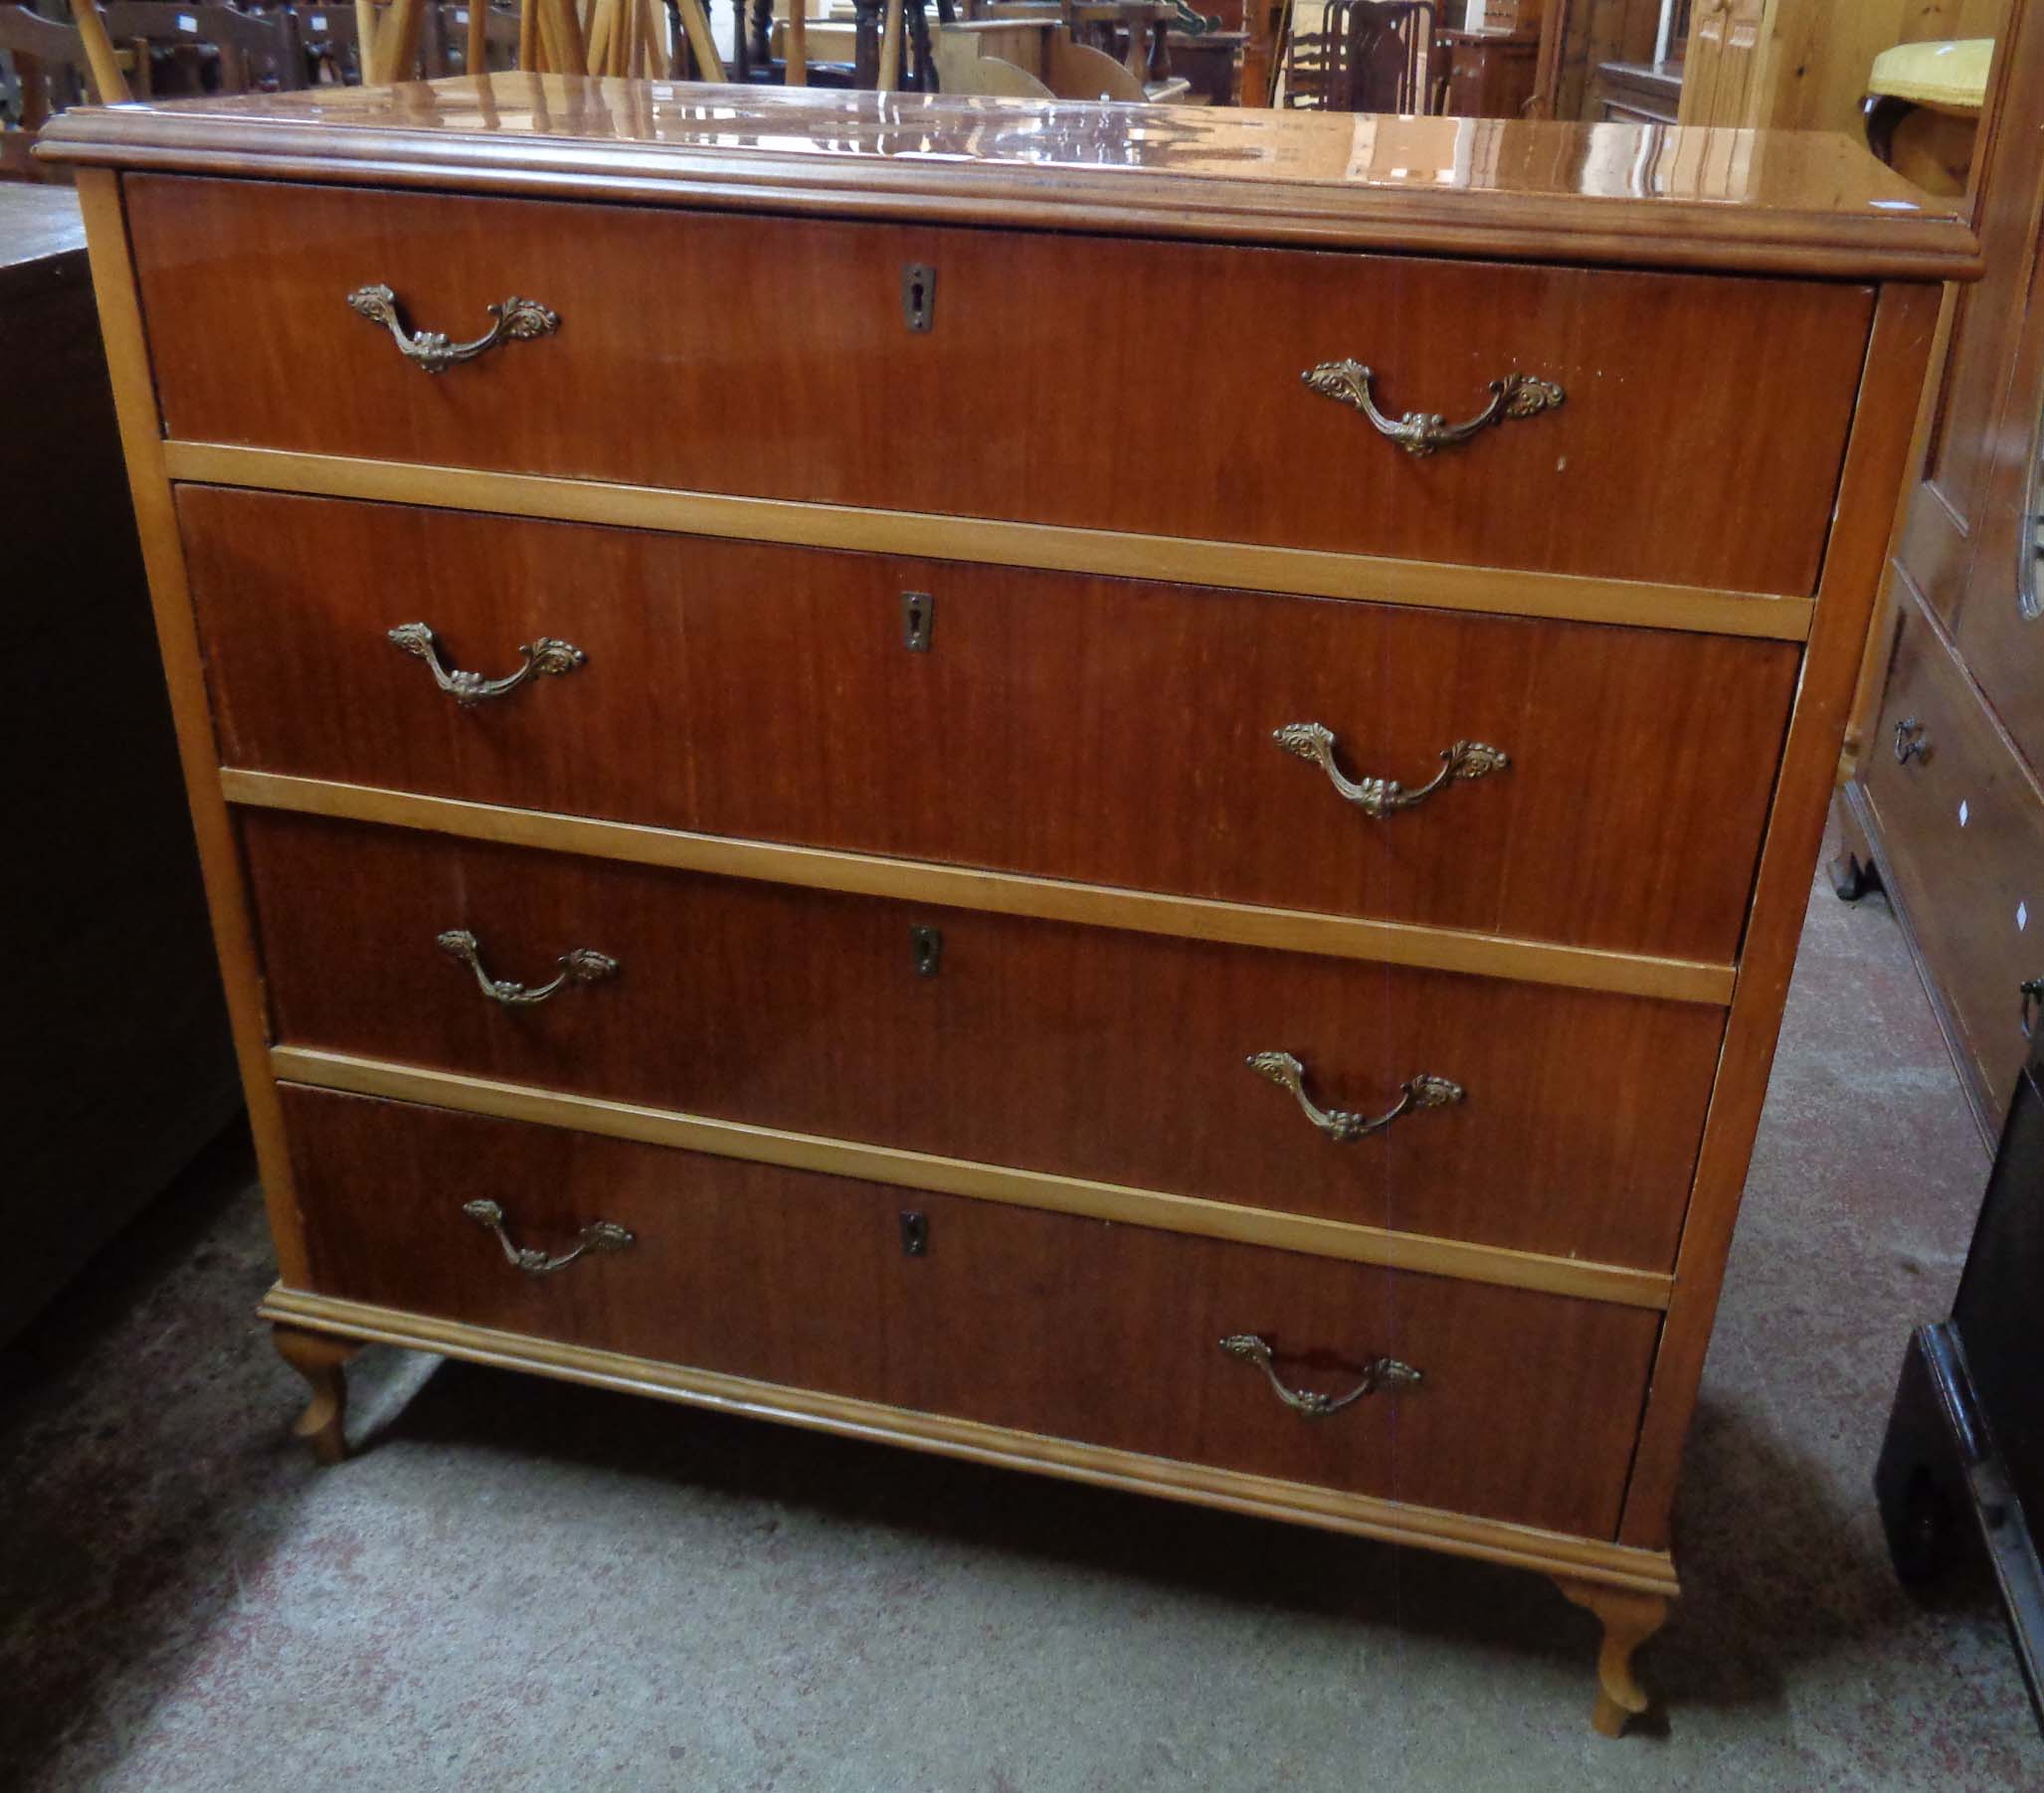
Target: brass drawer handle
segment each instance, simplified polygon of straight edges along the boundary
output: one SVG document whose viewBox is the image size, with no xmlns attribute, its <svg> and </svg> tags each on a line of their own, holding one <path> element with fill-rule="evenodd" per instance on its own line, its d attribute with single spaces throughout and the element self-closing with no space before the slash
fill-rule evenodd
<svg viewBox="0 0 2044 1793">
<path fill-rule="evenodd" d="M 507 1234 L 502 1208 L 492 1199 L 476 1199 L 464 1204 L 463 1213 L 495 1234 L 511 1267 L 537 1277 L 557 1272 L 587 1254 L 621 1251 L 635 1243 L 635 1235 L 619 1224 L 599 1219 L 583 1227 L 572 1250 L 552 1256 L 535 1248 L 518 1248 Z"/>
<path fill-rule="evenodd" d="M 586 652 L 566 641 L 544 635 L 518 648 L 524 662 L 515 672 L 492 679 L 472 671 L 447 669 L 439 657 L 434 631 L 425 622 L 403 624 L 386 631 L 390 640 L 404 651 L 427 662 L 438 687 L 465 706 L 507 695 L 533 677 L 568 674 L 586 664 Z"/>
<path fill-rule="evenodd" d="M 1434 778 L 1422 787 L 1408 791 L 1397 782 L 1373 777 L 1354 782 L 1343 775 L 1334 760 L 1335 735 L 1322 724 L 1313 722 L 1288 724 L 1273 731 L 1273 739 L 1282 751 L 1320 766 L 1340 796 L 1375 819 L 1383 819 L 1396 810 L 1416 807 L 1451 782 L 1476 780 L 1510 768 L 1509 754 L 1481 742 L 1459 741 L 1440 753 L 1441 768 Z"/>
<path fill-rule="evenodd" d="M 465 343 L 453 343 L 444 333 L 423 331 L 415 334 L 406 330 L 393 289 L 381 283 L 361 287 L 346 295 L 349 306 L 370 321 L 385 325 L 405 358 L 432 375 L 478 357 L 501 342 L 533 339 L 555 332 L 560 320 L 556 313 L 537 301 L 514 296 L 485 308 L 494 321 L 486 333 Z"/>
<path fill-rule="evenodd" d="M 1451 426 L 1438 414 L 1407 413 L 1395 421 L 1377 409 L 1372 389 L 1374 370 L 1352 359 L 1320 364 L 1300 376 L 1310 390 L 1359 409 L 1382 436 L 1398 444 L 1408 454 L 1421 458 L 1442 448 L 1463 445 L 1485 430 L 1508 420 L 1531 418 L 1563 404 L 1565 391 L 1554 383 L 1516 372 L 1489 383 L 1490 402 L 1476 418 Z"/>
<path fill-rule="evenodd" d="M 584 947 L 575 949 L 559 957 L 560 974 L 542 986 L 531 987 L 516 982 L 491 979 L 481 965 L 477 937 L 465 930 L 449 930 L 437 936 L 437 943 L 443 951 L 470 968 L 484 995 L 505 1006 L 531 1006 L 545 1001 L 569 984 L 589 984 L 614 976 L 620 969 L 617 961 L 604 954 Z"/>
<path fill-rule="evenodd" d="M 1347 1393 L 1336 1397 L 1311 1390 L 1289 1388 L 1278 1376 L 1273 1365 L 1271 1348 L 1261 1337 L 1246 1334 L 1230 1336 L 1219 1341 L 1222 1351 L 1261 1368 L 1281 1401 L 1303 1417 L 1315 1419 L 1329 1417 L 1379 1389 L 1416 1385 L 1423 1380 L 1421 1371 L 1394 1358 L 1378 1357 L 1363 1368 L 1361 1381 Z"/>
<path fill-rule="evenodd" d="M 1384 1114 L 1371 1118 L 1354 1112 L 1321 1110 L 1307 1095 L 1303 1086 L 1304 1066 L 1289 1052 L 1265 1051 L 1248 1056 L 1246 1066 L 1267 1080 L 1291 1093 L 1311 1122 L 1335 1143 L 1349 1144 L 1385 1130 L 1407 1112 L 1456 1104 L 1463 1100 L 1466 1092 L 1458 1083 L 1423 1073 L 1406 1080 L 1397 1103 Z"/>
<path fill-rule="evenodd" d="M 2044 1007 L 2044 977 L 2023 982 L 2019 986 L 2019 1025 L 2024 1039 L 2032 1038 L 2036 1017 L 2040 1007 Z"/>
<path fill-rule="evenodd" d="M 1925 725 L 1917 718 L 1912 716 L 1898 720 L 1894 726 L 1893 749 L 1897 764 L 1907 766 L 1913 759 L 1928 762 L 1933 750 L 1925 735 Z"/>
</svg>

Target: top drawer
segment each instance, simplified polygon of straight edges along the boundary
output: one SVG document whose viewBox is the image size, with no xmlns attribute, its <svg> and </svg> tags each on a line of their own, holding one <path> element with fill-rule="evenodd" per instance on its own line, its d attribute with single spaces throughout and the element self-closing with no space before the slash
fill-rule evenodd
<svg viewBox="0 0 2044 1793">
<path fill-rule="evenodd" d="M 172 438 L 750 495 L 1795 595 L 1813 590 L 1871 319 L 1871 289 L 1817 282 L 1467 263 L 141 176 L 128 178 L 131 234 L 164 420 Z M 1561 386 L 1566 402 L 1422 457 L 1384 438 L 1358 409 L 1307 389 L 1304 371 L 1350 358 L 1376 369 L 1378 406 L 1467 420 L 1487 405 L 1489 382 L 1517 371 Z M 559 327 L 432 376 L 346 301 L 372 283 L 393 289 L 409 329 L 472 339 L 511 295 L 543 302 Z M 903 270 L 929 269 L 929 328 L 909 327 Z"/>
</svg>

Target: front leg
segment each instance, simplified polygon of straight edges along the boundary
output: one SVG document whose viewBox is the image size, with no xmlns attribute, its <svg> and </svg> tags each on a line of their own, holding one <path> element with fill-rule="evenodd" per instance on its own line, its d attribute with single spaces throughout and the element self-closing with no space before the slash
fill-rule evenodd
<svg viewBox="0 0 2044 1793">
<path fill-rule="evenodd" d="M 1598 1664 L 1600 1692 L 1591 1717 L 1594 1730 L 1613 1738 L 1623 1733 L 1628 1717 L 1645 1712 L 1651 1703 L 1632 1672 L 1632 1657 L 1637 1648 L 1659 1630 L 1667 1618 L 1669 1602 L 1665 1596 L 1642 1593 L 1593 1582 L 1556 1577 L 1556 1584 L 1566 1598 L 1595 1615 L 1604 1629 Z"/>
<path fill-rule="evenodd" d="M 319 1464 L 333 1467 L 348 1456 L 344 1428 L 347 1393 L 343 1366 L 360 1351 L 360 1343 L 278 1324 L 273 1329 L 274 1344 L 281 1356 L 310 1386 L 311 1398 L 292 1428 L 293 1435 L 306 1440 Z"/>
</svg>

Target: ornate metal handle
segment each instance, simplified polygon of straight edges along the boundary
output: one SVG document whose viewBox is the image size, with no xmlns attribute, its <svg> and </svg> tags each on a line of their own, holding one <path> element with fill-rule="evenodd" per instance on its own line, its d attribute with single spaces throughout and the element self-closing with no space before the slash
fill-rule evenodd
<svg viewBox="0 0 2044 1793">
<path fill-rule="evenodd" d="M 2032 1038 L 2035 1019 L 2039 1008 L 2044 1006 L 2044 977 L 2026 981 L 2019 986 L 2020 1006 L 2019 1013 L 2019 1023 L 2023 1038 Z"/>
<path fill-rule="evenodd" d="M 541 986 L 529 987 L 521 983 L 490 979 L 480 962 L 478 940 L 466 930 L 449 930 L 436 937 L 439 948 L 471 969 L 484 995 L 506 1006 L 529 1006 L 543 1002 L 569 984 L 589 984 L 616 975 L 619 963 L 603 953 L 584 948 L 573 949 L 559 958 L 560 973 Z"/>
<path fill-rule="evenodd" d="M 518 648 L 524 662 L 514 673 L 490 679 L 474 671 L 449 670 L 439 658 L 434 631 L 427 624 L 414 622 L 388 629 L 388 638 L 404 651 L 426 661 L 439 688 L 465 706 L 508 694 L 534 676 L 562 675 L 586 664 L 586 652 L 566 641 L 544 635 Z"/>
<path fill-rule="evenodd" d="M 393 290 L 388 285 L 372 283 L 347 294 L 348 305 L 367 319 L 385 325 L 405 358 L 431 375 L 478 357 L 501 342 L 534 339 L 554 332 L 561 321 L 556 313 L 537 301 L 514 296 L 485 308 L 494 321 L 486 333 L 465 343 L 453 343 L 444 333 L 425 331 L 414 333 L 407 331 Z"/>
<path fill-rule="evenodd" d="M 1374 370 L 1352 359 L 1318 365 L 1302 374 L 1302 380 L 1312 391 L 1359 409 L 1382 436 L 1398 444 L 1408 454 L 1419 457 L 1468 442 L 1483 431 L 1508 420 L 1531 418 L 1563 404 L 1566 395 L 1560 385 L 1516 372 L 1489 383 L 1490 402 L 1480 414 L 1467 422 L 1450 425 L 1438 414 L 1407 413 L 1394 421 L 1376 408 L 1372 388 Z"/>
<path fill-rule="evenodd" d="M 513 1243 L 505 1229 L 503 1211 L 497 1202 L 484 1198 L 465 1203 L 463 1213 L 495 1234 L 508 1262 L 519 1271 L 535 1276 L 547 1275 L 565 1268 L 586 1254 L 622 1251 L 636 1242 L 634 1234 L 619 1224 L 599 1219 L 583 1227 L 572 1250 L 553 1256 L 534 1248 L 520 1248 Z"/>
<path fill-rule="evenodd" d="M 1423 1380 L 1422 1371 L 1392 1357 L 1378 1357 L 1364 1367 L 1361 1381 L 1345 1395 L 1333 1396 L 1310 1390 L 1289 1388 L 1275 1372 L 1271 1347 L 1261 1337 L 1246 1334 L 1229 1336 L 1219 1341 L 1222 1351 L 1261 1368 L 1281 1401 L 1305 1418 L 1328 1418 L 1379 1389 L 1415 1385 Z"/>
<path fill-rule="evenodd" d="M 1383 1131 L 1408 1112 L 1460 1103 L 1466 1094 L 1462 1086 L 1449 1080 L 1424 1073 L 1403 1082 L 1399 1102 L 1383 1114 L 1372 1118 L 1354 1112 L 1323 1110 L 1311 1101 L 1303 1087 L 1304 1067 L 1294 1055 L 1280 1051 L 1265 1051 L 1248 1056 L 1246 1064 L 1253 1072 L 1291 1093 L 1310 1121 L 1334 1142 L 1347 1144 Z"/>
<path fill-rule="evenodd" d="M 1414 807 L 1451 782 L 1476 780 L 1510 768 L 1509 754 L 1481 742 L 1459 741 L 1438 755 L 1442 765 L 1434 778 L 1422 787 L 1408 792 L 1400 783 L 1373 777 L 1354 782 L 1343 775 L 1334 760 L 1335 735 L 1323 725 L 1311 722 L 1289 724 L 1273 731 L 1273 739 L 1282 751 L 1320 766 L 1340 796 L 1375 819 L 1382 819 L 1397 809 Z"/>
<path fill-rule="evenodd" d="M 1897 721 L 1894 728 L 1893 749 L 1898 765 L 1907 765 L 1914 759 L 1928 760 L 1931 755 L 1931 744 L 1924 738 L 1925 726 L 1918 718 L 1911 716 Z"/>
</svg>

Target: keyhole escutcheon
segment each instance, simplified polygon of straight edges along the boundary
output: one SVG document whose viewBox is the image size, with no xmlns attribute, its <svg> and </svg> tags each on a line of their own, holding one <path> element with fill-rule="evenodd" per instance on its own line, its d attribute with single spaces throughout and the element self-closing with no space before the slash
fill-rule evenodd
<svg viewBox="0 0 2044 1793">
<path fill-rule="evenodd" d="M 916 333 L 927 333 L 933 328 L 935 269 L 929 265 L 907 264 L 902 269 L 902 301 L 905 322 L 909 330 Z"/>
</svg>

